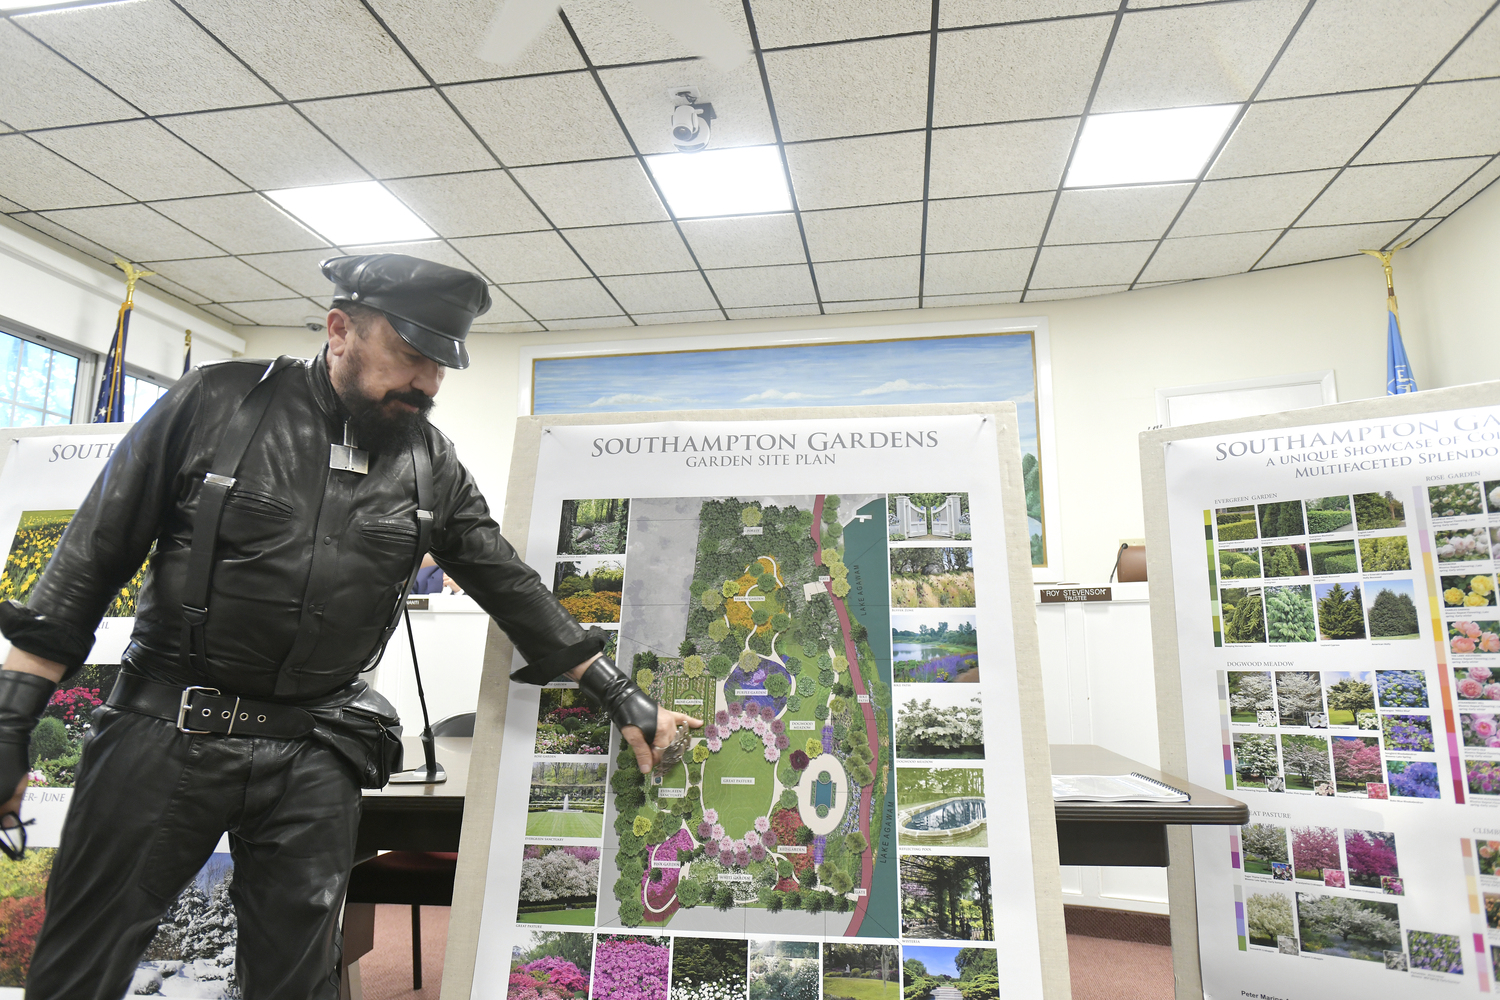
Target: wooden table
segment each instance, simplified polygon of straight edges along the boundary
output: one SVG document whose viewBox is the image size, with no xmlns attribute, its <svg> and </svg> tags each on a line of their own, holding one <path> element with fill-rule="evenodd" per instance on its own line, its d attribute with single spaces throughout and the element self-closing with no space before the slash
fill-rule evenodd
<svg viewBox="0 0 1500 1000">
<path fill-rule="evenodd" d="M 1059 802 L 1054 805 L 1061 865 L 1165 867 L 1169 864 L 1166 830 L 1169 825 L 1241 825 L 1249 820 L 1249 808 L 1241 802 L 1094 745 L 1063 744 L 1050 746 L 1053 774 L 1124 774 L 1134 772 L 1153 777 L 1188 793 L 1191 801 L 1162 803 L 1142 802 Z"/>
</svg>

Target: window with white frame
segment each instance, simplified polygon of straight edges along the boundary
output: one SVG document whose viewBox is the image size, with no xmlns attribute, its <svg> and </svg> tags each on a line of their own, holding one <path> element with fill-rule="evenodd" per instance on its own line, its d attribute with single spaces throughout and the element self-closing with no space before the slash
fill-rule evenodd
<svg viewBox="0 0 1500 1000">
<path fill-rule="evenodd" d="M 0 426 L 41 426 L 71 423 L 80 365 L 79 357 L 0 331 Z"/>
<path fill-rule="evenodd" d="M 156 401 L 167 392 L 167 388 L 142 378 L 126 375 L 124 379 L 123 419 L 127 422 L 138 421 Z"/>
</svg>

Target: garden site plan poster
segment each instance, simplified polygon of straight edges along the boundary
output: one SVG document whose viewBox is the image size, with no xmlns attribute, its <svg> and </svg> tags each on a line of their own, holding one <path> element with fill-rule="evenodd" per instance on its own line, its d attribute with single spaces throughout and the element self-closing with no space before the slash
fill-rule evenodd
<svg viewBox="0 0 1500 1000">
<path fill-rule="evenodd" d="M 1496 556 L 1500 549 L 1500 407 L 1477 389 L 1448 403 L 1482 403 L 1417 412 L 1418 400 L 1346 404 L 1334 412 L 1370 418 L 1317 422 L 1317 409 L 1299 426 L 1235 430 L 1166 441 L 1164 458 L 1188 780 L 1229 790 L 1251 808 L 1244 827 L 1195 827 L 1193 837 L 1202 980 L 1208 998 L 1439 997 L 1500 991 L 1500 620 Z"/>
<path fill-rule="evenodd" d="M 580 623 L 609 630 L 615 657 L 662 704 L 704 719 L 682 764 L 644 780 L 607 719 L 569 682 L 510 686 L 473 988 L 485 1000 L 559 1000 L 585 996 L 626 1000 L 820 1000 L 933 996 L 999 997 L 1044 995 L 1024 765 L 996 416 L 979 414 L 878 417 L 549 424 L 540 433 L 526 556 Z"/>
</svg>

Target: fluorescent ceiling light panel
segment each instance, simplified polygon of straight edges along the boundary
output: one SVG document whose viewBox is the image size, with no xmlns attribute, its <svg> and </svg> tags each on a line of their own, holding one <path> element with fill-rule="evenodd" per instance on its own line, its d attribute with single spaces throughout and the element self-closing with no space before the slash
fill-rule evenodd
<svg viewBox="0 0 1500 1000">
<path fill-rule="evenodd" d="M 403 242 L 436 238 L 436 234 L 411 211 L 380 184 L 373 181 L 269 191 L 264 193 L 302 223 L 334 244 L 344 246 Z"/>
<path fill-rule="evenodd" d="M 647 156 L 647 161 L 674 215 L 679 218 L 697 218 L 791 211 L 791 200 L 780 155 L 774 145 L 711 150 L 695 153 L 672 153 Z"/>
<path fill-rule="evenodd" d="M 135 2 L 135 0 L 0 0 L 0 10 L 11 11 L 18 13 L 60 12 L 73 9 L 125 2 Z"/>
<path fill-rule="evenodd" d="M 1086 118 L 1064 187 L 1075 188 L 1192 180 L 1197 179 L 1240 105 L 1224 105 L 1092 115 Z"/>
</svg>

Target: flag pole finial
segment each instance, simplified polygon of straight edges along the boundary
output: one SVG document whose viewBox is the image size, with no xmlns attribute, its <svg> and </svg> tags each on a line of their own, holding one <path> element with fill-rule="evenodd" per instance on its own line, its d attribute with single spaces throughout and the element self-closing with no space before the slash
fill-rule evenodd
<svg viewBox="0 0 1500 1000">
<path fill-rule="evenodd" d="M 1395 253 L 1403 249 L 1410 244 L 1411 240 L 1406 240 L 1394 246 L 1389 250 L 1359 249 L 1360 253 L 1374 257 L 1380 260 L 1382 264 L 1387 284 L 1388 304 L 1391 312 L 1399 317 L 1393 283 L 1393 270 L 1391 261 Z"/>
<path fill-rule="evenodd" d="M 124 271 L 126 278 L 126 290 L 125 303 L 133 306 L 133 298 L 136 282 L 142 278 L 153 276 L 156 272 L 139 269 L 122 258 L 115 256 L 114 261 L 117 267 Z"/>
</svg>

